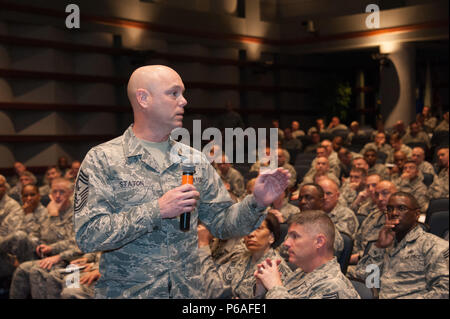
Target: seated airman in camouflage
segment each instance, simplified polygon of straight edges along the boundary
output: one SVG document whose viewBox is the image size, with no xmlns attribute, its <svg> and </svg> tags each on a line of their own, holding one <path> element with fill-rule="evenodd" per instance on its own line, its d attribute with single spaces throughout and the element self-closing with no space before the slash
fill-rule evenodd
<svg viewBox="0 0 450 319">
<path fill-rule="evenodd" d="M 325 176 L 334 181 L 340 186 L 340 182 L 338 178 L 331 170 L 329 164 L 328 158 L 324 156 L 318 156 L 314 161 L 315 166 L 306 173 L 302 181 L 299 185 L 298 188 L 300 189 L 304 184 L 313 183 L 314 183 L 316 178 L 320 176 Z M 318 150 L 320 149 L 319 147 Z"/>
<path fill-rule="evenodd" d="M 257 230 L 244 237 L 245 249 L 240 250 L 235 252 L 227 262 L 223 264 L 216 264 L 211 256 L 209 245 L 212 236 L 205 226 L 201 224 L 198 227 L 198 241 L 201 264 L 201 271 L 207 298 L 228 298 L 237 297 L 241 299 L 248 299 L 253 297 L 256 281 L 253 275 L 256 269 L 256 265 L 262 262 L 267 258 L 281 259 L 280 255 L 271 247 L 278 241 L 280 234 L 280 228 L 277 218 L 272 214 L 267 214 L 266 218 Z M 283 261 L 280 266 L 280 270 L 284 278 L 290 271 L 288 265 Z"/>
<path fill-rule="evenodd" d="M 352 255 L 350 259 L 350 264 L 356 264 L 359 259 L 363 256 L 368 245 L 377 240 L 379 231 L 385 225 L 385 212 L 388 201 L 391 195 L 397 191 L 395 184 L 389 181 L 382 181 L 376 185 L 375 196 L 376 207 L 366 218 L 361 224 L 354 238 L 354 243 Z M 347 272 L 351 272 L 350 267 Z"/>
<path fill-rule="evenodd" d="M 29 275 L 34 267 L 39 267 L 47 271 L 51 270 L 54 266 L 64 267 L 66 263 L 82 254 L 76 244 L 75 240 L 73 224 L 73 204 L 71 198 L 73 191 L 73 184 L 69 181 L 63 178 L 57 178 L 52 181 L 50 197 L 51 201 L 47 207 L 48 213 L 46 218 L 42 221 L 37 241 L 27 238 L 23 239 L 30 242 L 27 247 L 31 247 L 29 254 L 41 259 L 28 261 L 21 263 L 14 272 L 10 292 L 10 298 L 15 299 L 23 299 L 28 297 L 30 293 Z"/>
<path fill-rule="evenodd" d="M 330 217 L 334 224 L 337 231 L 345 233 L 350 236 L 353 237 L 357 230 L 359 226 L 358 221 L 353 211 L 347 207 L 339 203 L 339 199 L 340 195 L 338 186 L 335 182 L 327 178 L 324 178 L 318 181 L 318 183 L 322 188 L 324 192 L 323 210 Z"/>
<path fill-rule="evenodd" d="M 438 161 L 440 169 L 438 176 L 434 178 L 433 182 L 429 188 L 432 198 L 449 198 L 449 149 L 447 145 L 443 147 L 439 147 L 437 151 Z"/>
<path fill-rule="evenodd" d="M 421 212 L 424 213 L 426 212 L 428 207 L 430 198 L 427 187 L 423 184 L 418 172 L 417 166 L 414 160 L 410 159 L 411 160 L 407 160 L 403 166 L 402 174 L 400 176 L 396 176 L 391 179 L 396 186 L 398 191 L 407 192 L 413 194 L 417 200 L 419 204 Z"/>
<path fill-rule="evenodd" d="M 224 181 L 230 185 L 230 191 L 238 198 L 242 196 L 245 191 L 244 186 L 244 179 L 241 173 L 232 167 L 232 165 L 229 161 L 226 155 L 222 155 L 222 161 L 219 163 L 215 163 L 217 164 L 218 172 L 223 181 Z"/>
<path fill-rule="evenodd" d="M 302 211 L 314 210 L 323 210 L 324 200 L 324 192 L 321 186 L 317 184 L 313 183 L 309 183 L 302 186 L 299 191 L 299 201 L 300 215 Z M 344 249 L 344 242 L 342 237 L 339 232 L 339 231 L 335 232 L 334 247 L 334 252 L 335 256 L 339 257 Z M 285 245 L 280 245 L 277 249 L 281 256 L 287 261 L 288 260 L 288 256 Z"/>
<path fill-rule="evenodd" d="M 357 278 L 364 279 L 372 272 L 365 272 L 368 265 L 376 265 L 380 275 L 379 280 L 379 299 L 415 298 L 420 299 L 449 299 L 449 246 L 448 242 L 432 234 L 425 232 L 417 223 L 420 213 L 419 203 L 411 193 L 397 192 L 391 196 L 387 205 L 387 218 L 374 245 L 370 248 L 368 253 L 358 262 L 356 272 Z"/>
<path fill-rule="evenodd" d="M 428 149 L 431 148 L 430 138 L 426 132 L 422 130 L 417 122 L 412 122 L 409 126 L 409 132 L 408 132 L 402 137 L 402 141 L 404 144 L 415 143 L 421 143 L 425 144 Z"/>
<path fill-rule="evenodd" d="M 349 178 L 345 181 L 341 187 L 340 192 L 339 200 L 341 204 L 345 206 L 350 208 L 355 201 L 359 194 L 366 189 L 365 182 L 366 177 L 366 173 L 365 169 L 353 167 L 350 171 Z"/>
<path fill-rule="evenodd" d="M 7 182 L 6 178 L 2 175 L 0 175 L 0 226 L 2 222 L 10 213 L 16 212 L 21 210 L 21 207 L 18 202 L 13 199 L 8 195 L 7 194 L 10 188 L 9 184 Z"/>
<path fill-rule="evenodd" d="M 289 220 L 296 214 L 300 213 L 300 209 L 296 206 L 289 203 L 289 199 L 290 193 L 288 189 L 286 189 L 285 192 L 280 195 L 272 204 L 268 212 L 274 214 L 277 218 L 279 223 L 289 223 Z"/>
<path fill-rule="evenodd" d="M 334 239 L 336 230 L 333 223 L 326 213 L 319 211 L 305 211 L 295 217 L 290 225 L 287 238 L 283 245 L 288 249 L 289 261 L 299 267 L 285 278 L 280 275 L 278 264 L 280 260 L 268 258 L 260 264 L 254 274 L 258 281 L 255 291 L 255 297 L 263 296 L 268 299 L 361 299 L 351 283 L 342 273 L 340 266 L 333 254 Z"/>
<path fill-rule="evenodd" d="M 316 152 L 317 156 L 316 157 L 311 163 L 311 168 L 315 168 L 317 158 L 323 156 L 327 158 L 328 159 L 330 172 L 336 176 L 338 179 L 340 175 L 340 161 L 338 155 L 338 153 L 334 151 L 332 142 L 328 140 L 323 140 L 320 145 L 321 146 L 316 148 Z"/>
<path fill-rule="evenodd" d="M 425 160 L 425 152 L 423 148 L 421 147 L 415 147 L 412 149 L 412 153 L 411 157 L 416 163 L 418 169 L 422 174 L 427 173 L 425 174 L 430 174 L 436 177 L 436 173 L 434 168 L 432 164 L 426 161 Z"/>
<path fill-rule="evenodd" d="M 50 185 L 53 179 L 61 177 L 61 172 L 58 167 L 59 166 L 54 165 L 47 168 L 44 179 L 44 185 L 40 187 L 39 188 L 39 192 L 41 197 L 48 196 L 50 193 L 50 189 L 51 191 Z"/>
<path fill-rule="evenodd" d="M 408 146 L 403 143 L 398 133 L 393 133 L 390 138 L 390 142 L 392 147 L 392 149 L 390 153 L 387 158 L 386 163 L 395 163 L 395 153 L 400 151 L 404 153 L 407 158 L 410 158 L 412 155 L 412 149 Z"/>
<path fill-rule="evenodd" d="M 370 142 L 366 144 L 360 152 L 361 156 L 362 154 L 363 156 L 367 149 L 373 149 L 377 152 L 382 152 L 386 154 L 386 158 L 392 151 L 392 146 L 387 143 L 386 142 L 386 136 L 384 132 L 379 132 L 375 135 L 374 142 Z"/>
<path fill-rule="evenodd" d="M 23 187 L 22 192 L 22 200 L 23 204 L 22 209 L 11 212 L 3 221 L 0 225 L 0 277 L 10 277 L 19 263 L 36 258 L 32 250 L 37 243 L 41 225 L 47 214 L 47 210 L 40 202 L 40 198 L 37 186 L 29 184 Z"/>
<path fill-rule="evenodd" d="M 8 192 L 9 197 L 10 197 L 15 200 L 20 204 L 22 204 L 21 199 L 22 190 L 24 186 L 30 184 L 35 185 L 37 184 L 37 180 L 33 173 L 32 173 L 28 171 L 24 171 L 20 177 L 19 176 L 19 181 L 15 186 L 11 188 Z"/>
<path fill-rule="evenodd" d="M 368 169 L 367 174 L 378 174 L 383 179 L 388 179 L 389 177 L 389 171 L 385 165 L 381 163 L 377 163 L 377 151 L 371 148 L 368 148 L 364 153 L 364 158 L 368 165 Z"/>
<path fill-rule="evenodd" d="M 394 165 L 390 171 L 390 180 L 394 180 L 400 177 L 402 173 L 404 164 L 405 164 L 408 159 L 407 155 L 402 151 L 396 151 L 394 154 Z"/>
<path fill-rule="evenodd" d="M 357 215 L 368 216 L 376 207 L 376 201 L 375 195 L 376 185 L 381 181 L 381 177 L 376 174 L 370 174 L 365 179 L 365 190 L 359 193 L 355 200 L 350 207 Z"/>
</svg>

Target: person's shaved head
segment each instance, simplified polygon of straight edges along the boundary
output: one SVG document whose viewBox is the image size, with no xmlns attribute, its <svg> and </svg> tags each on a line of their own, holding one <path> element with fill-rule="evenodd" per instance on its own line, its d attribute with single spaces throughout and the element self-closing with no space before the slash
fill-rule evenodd
<svg viewBox="0 0 450 319">
<path fill-rule="evenodd" d="M 127 94 L 133 109 L 134 119 L 134 123 L 133 130 L 137 137 L 156 142 L 160 142 L 166 140 L 173 129 L 182 126 L 184 108 L 187 102 L 183 95 L 185 88 L 181 77 L 172 69 L 168 67 L 160 65 L 151 65 L 138 68 L 133 72 L 129 80 L 127 88 Z"/>
<path fill-rule="evenodd" d="M 130 77 L 127 87 L 127 94 L 131 104 L 134 108 L 139 104 L 139 100 L 142 98 L 141 93 L 145 90 L 152 94 L 155 91 L 157 83 L 169 74 L 177 77 L 181 80 L 178 74 L 172 69 L 166 66 L 160 65 L 150 65 L 141 67 L 135 70 Z"/>
</svg>

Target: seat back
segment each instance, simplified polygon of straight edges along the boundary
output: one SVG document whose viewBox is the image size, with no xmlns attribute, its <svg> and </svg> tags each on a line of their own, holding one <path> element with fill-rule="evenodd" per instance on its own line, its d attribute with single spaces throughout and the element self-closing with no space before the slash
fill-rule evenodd
<svg viewBox="0 0 450 319">
<path fill-rule="evenodd" d="M 344 249 L 339 258 L 338 257 L 338 261 L 341 267 L 341 270 L 344 275 L 346 274 L 350 258 L 353 248 L 353 240 L 351 236 L 343 232 L 340 232 L 341 235 L 344 241 Z"/>
<path fill-rule="evenodd" d="M 439 198 L 435 199 L 431 199 L 429 203 L 428 210 L 427 208 L 425 223 L 429 225 L 430 225 L 430 219 L 431 215 L 435 212 L 442 211 L 448 211 L 449 209 L 449 199 L 447 198 Z"/>
<path fill-rule="evenodd" d="M 433 212 L 429 220 L 429 232 L 433 234 L 442 238 L 444 238 L 445 234 L 448 232 L 449 228 L 449 214 L 448 207 L 446 211 Z"/>
<path fill-rule="evenodd" d="M 358 281 L 354 280 L 350 280 L 358 294 L 360 295 L 361 299 L 375 299 L 373 295 L 372 290 L 365 285 L 365 283 Z"/>
<path fill-rule="evenodd" d="M 428 187 L 432 184 L 434 179 L 434 175 L 426 173 L 423 173 L 424 178 L 423 181 L 423 185 L 424 183 L 426 187 Z"/>
<path fill-rule="evenodd" d="M 288 231 L 289 225 L 286 223 L 281 223 L 280 226 L 280 235 L 279 239 L 275 242 L 273 246 L 272 246 L 274 249 L 278 247 L 285 241 Z"/>
</svg>

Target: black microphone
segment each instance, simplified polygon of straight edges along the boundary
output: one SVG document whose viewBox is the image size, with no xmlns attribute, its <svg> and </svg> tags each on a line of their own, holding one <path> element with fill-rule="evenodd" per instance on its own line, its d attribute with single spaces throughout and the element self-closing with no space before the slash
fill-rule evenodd
<svg viewBox="0 0 450 319">
<path fill-rule="evenodd" d="M 193 176 L 195 172 L 195 166 L 192 164 L 182 164 L 182 168 L 183 172 L 182 177 L 182 185 L 187 184 L 193 184 Z M 180 215 L 180 230 L 185 231 L 189 231 L 190 229 L 190 212 L 185 212 Z"/>
</svg>

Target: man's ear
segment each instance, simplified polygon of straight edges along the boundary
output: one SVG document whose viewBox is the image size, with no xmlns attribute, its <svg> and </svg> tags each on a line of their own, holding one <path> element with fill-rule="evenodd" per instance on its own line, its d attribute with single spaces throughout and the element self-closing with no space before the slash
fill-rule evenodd
<svg viewBox="0 0 450 319">
<path fill-rule="evenodd" d="M 322 234 L 318 234 L 316 237 L 316 239 L 315 244 L 317 249 L 319 249 L 325 246 L 326 244 L 326 237 Z"/>
<path fill-rule="evenodd" d="M 146 108 L 150 105 L 151 96 L 149 92 L 145 89 L 137 89 L 136 92 L 136 99 L 138 103 L 141 107 Z"/>
</svg>

